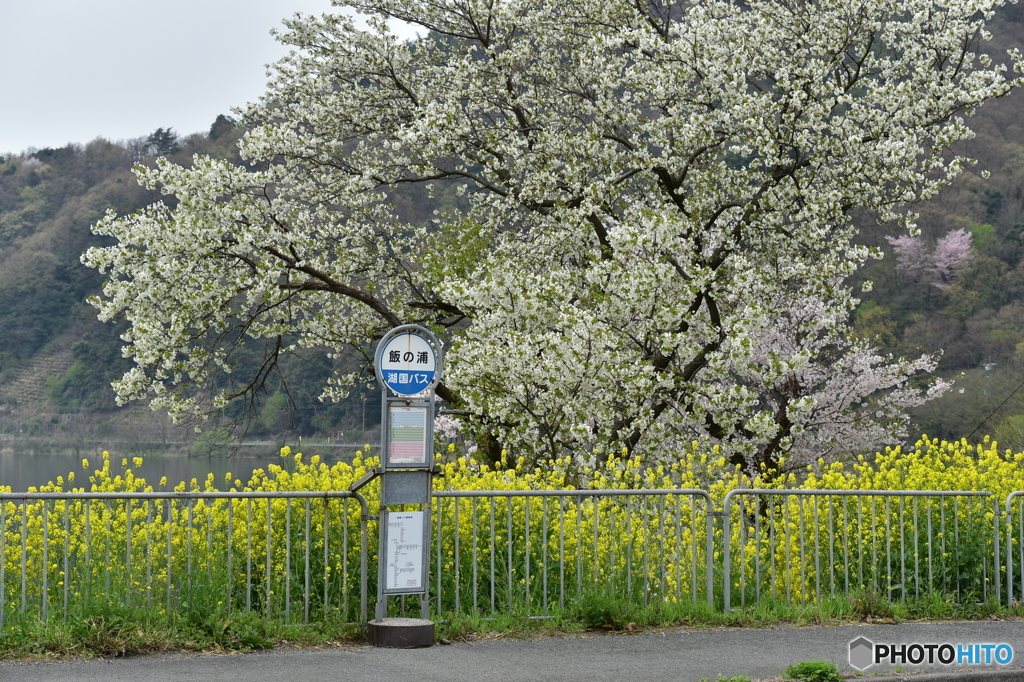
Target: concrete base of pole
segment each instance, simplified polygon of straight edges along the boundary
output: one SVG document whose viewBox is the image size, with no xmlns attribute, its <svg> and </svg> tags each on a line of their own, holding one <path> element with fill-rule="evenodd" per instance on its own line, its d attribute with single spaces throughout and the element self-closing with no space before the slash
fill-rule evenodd
<svg viewBox="0 0 1024 682">
<path fill-rule="evenodd" d="M 434 645 L 434 622 L 427 620 L 412 618 L 385 618 L 372 620 L 367 623 L 367 634 L 370 644 L 377 647 L 406 648 L 428 647 Z"/>
</svg>

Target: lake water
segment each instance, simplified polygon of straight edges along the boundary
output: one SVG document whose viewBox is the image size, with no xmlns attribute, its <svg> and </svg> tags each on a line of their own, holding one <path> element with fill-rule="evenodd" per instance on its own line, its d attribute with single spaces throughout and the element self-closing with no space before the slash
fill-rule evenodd
<svg viewBox="0 0 1024 682">
<path fill-rule="evenodd" d="M 188 457 L 182 454 L 166 455 L 150 455 L 143 457 L 143 466 L 133 469 L 136 476 L 144 478 L 156 490 L 160 490 L 159 481 L 165 475 L 168 480 L 167 491 L 182 481 L 189 482 L 194 477 L 202 484 L 208 473 L 213 473 L 221 489 L 226 474 L 230 472 L 232 479 L 247 481 L 254 470 L 282 461 L 279 456 L 272 456 Z M 63 476 L 66 483 L 68 472 L 75 471 L 74 486 L 89 489 L 88 478 L 94 470 L 102 467 L 101 448 L 92 453 L 78 455 L 68 454 L 28 454 L 10 451 L 0 452 L 0 486 L 9 486 L 13 492 L 25 492 L 30 487 L 38 487 Z M 339 461 L 351 461 L 355 449 L 335 449 L 328 452 L 316 452 L 326 464 L 333 464 Z M 114 475 L 122 473 L 121 460 L 126 457 L 131 468 L 133 456 L 111 450 L 111 469 Z M 83 469 L 82 459 L 89 459 L 89 470 Z"/>
</svg>

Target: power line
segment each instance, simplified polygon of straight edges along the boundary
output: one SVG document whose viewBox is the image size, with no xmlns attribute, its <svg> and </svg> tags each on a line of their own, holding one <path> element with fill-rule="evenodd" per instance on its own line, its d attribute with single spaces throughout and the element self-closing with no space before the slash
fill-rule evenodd
<svg viewBox="0 0 1024 682">
<path fill-rule="evenodd" d="M 1024 387 L 1024 382 L 1023 382 L 1012 392 L 987 416 L 983 419 L 967 438 L 968 440 L 997 412 L 1019 391 Z"/>
</svg>

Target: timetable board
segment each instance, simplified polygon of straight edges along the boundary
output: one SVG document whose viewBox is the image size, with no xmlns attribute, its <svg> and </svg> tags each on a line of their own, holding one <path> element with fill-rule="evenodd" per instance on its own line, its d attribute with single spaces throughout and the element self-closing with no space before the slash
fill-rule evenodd
<svg viewBox="0 0 1024 682">
<path fill-rule="evenodd" d="M 427 544 L 425 538 L 429 522 L 425 511 L 405 512 L 391 512 L 383 511 L 385 536 L 384 540 L 385 570 L 384 592 L 388 594 L 415 593 L 424 593 L 426 588 Z"/>
</svg>

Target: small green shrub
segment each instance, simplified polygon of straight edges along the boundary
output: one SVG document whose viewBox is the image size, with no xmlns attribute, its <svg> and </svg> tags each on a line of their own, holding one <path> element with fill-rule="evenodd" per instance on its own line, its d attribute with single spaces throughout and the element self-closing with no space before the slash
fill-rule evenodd
<svg viewBox="0 0 1024 682">
<path fill-rule="evenodd" d="M 813 660 L 799 663 L 786 669 L 783 674 L 783 678 L 801 680 L 805 682 L 838 682 L 843 679 L 839 674 L 835 665 L 821 660 Z"/>
<path fill-rule="evenodd" d="M 629 623 L 644 619 L 640 618 L 640 607 L 608 591 L 586 592 L 572 610 L 572 616 L 588 628 L 611 628 L 617 630 L 625 629 Z"/>
<path fill-rule="evenodd" d="M 893 618 L 894 614 L 892 606 L 885 596 L 875 590 L 868 589 L 855 596 L 850 599 L 855 614 L 864 618 Z"/>
</svg>

